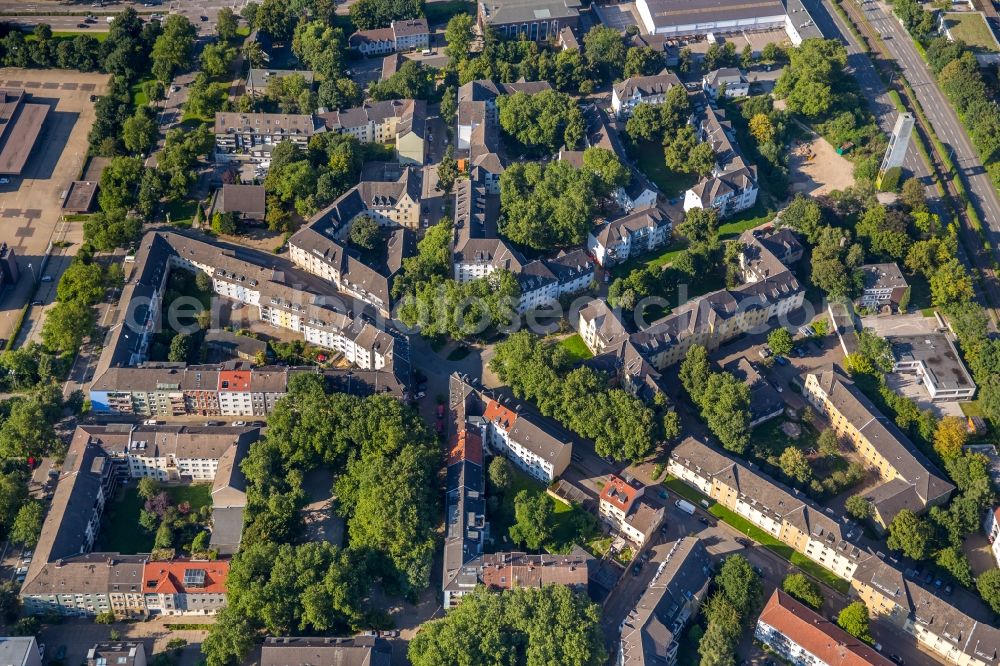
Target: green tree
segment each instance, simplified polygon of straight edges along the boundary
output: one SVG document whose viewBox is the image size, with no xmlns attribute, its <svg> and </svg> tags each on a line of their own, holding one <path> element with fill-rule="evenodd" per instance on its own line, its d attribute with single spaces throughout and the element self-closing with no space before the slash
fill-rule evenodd
<svg viewBox="0 0 1000 666">
<path fill-rule="evenodd" d="M 57 286 L 57 297 L 59 301 L 79 301 L 87 305 L 94 305 L 104 297 L 104 278 L 100 265 L 93 263 L 85 263 L 79 255 L 65 270 Z"/>
<path fill-rule="evenodd" d="M 741 617 L 747 617 L 756 607 L 759 602 L 762 590 L 759 576 L 747 560 L 738 554 L 727 557 L 715 579 L 716 584 Z"/>
<path fill-rule="evenodd" d="M 838 616 L 837 623 L 842 629 L 853 636 L 869 643 L 873 642 L 869 627 L 869 618 L 867 606 L 861 601 L 855 601 L 841 610 Z"/>
<path fill-rule="evenodd" d="M 786 575 L 782 583 L 782 589 L 787 593 L 799 601 L 817 610 L 821 608 L 823 601 L 823 597 L 818 586 L 803 574 L 799 573 Z"/>
<path fill-rule="evenodd" d="M 176 334 L 171 341 L 168 356 L 168 361 L 175 362 L 186 362 L 192 351 L 192 340 L 189 335 L 181 334 Z"/>
<path fill-rule="evenodd" d="M 934 435 L 933 442 L 934 450 L 943 458 L 953 458 L 961 454 L 968 437 L 968 433 L 965 419 L 951 416 L 942 418 L 938 423 Z"/>
<path fill-rule="evenodd" d="M 122 138 L 127 149 L 132 153 L 145 155 L 155 144 L 158 134 L 158 128 L 147 106 L 136 109 L 135 113 L 126 120 L 122 129 Z"/>
<path fill-rule="evenodd" d="M 227 73 L 237 54 L 237 49 L 224 42 L 219 43 L 208 44 L 203 47 L 200 57 L 201 70 L 212 77 L 221 77 Z M 276 77 L 280 79 L 284 77 Z"/>
<path fill-rule="evenodd" d="M 137 492 L 140 498 L 147 500 L 157 495 L 160 491 L 160 485 L 157 480 L 151 477 L 142 477 L 137 484 Z"/>
<path fill-rule="evenodd" d="M 44 515 L 44 509 L 41 503 L 36 501 L 28 501 L 19 509 L 11 527 L 10 536 L 11 540 L 22 545 L 27 548 L 32 548 L 37 544 L 42 527 Z"/>
<path fill-rule="evenodd" d="M 539 550 L 551 536 L 551 522 L 554 508 L 552 500 L 543 493 L 533 493 L 527 490 L 521 490 L 515 498 L 515 522 L 510 528 L 509 532 L 511 540 L 533 550 Z"/>
<path fill-rule="evenodd" d="M 495 456 L 490 464 L 488 470 L 489 479 L 492 487 L 502 493 L 510 484 L 512 472 L 510 465 L 506 458 L 499 456 Z"/>
<path fill-rule="evenodd" d="M 442 159 L 439 163 L 437 168 L 438 184 L 441 190 L 446 193 L 450 193 L 458 176 L 458 171 L 457 162 L 454 156 L 454 148 L 452 144 L 449 144 Z"/>
<path fill-rule="evenodd" d="M 822 226 L 822 210 L 818 202 L 814 199 L 808 198 L 801 194 L 797 194 L 790 204 L 781 212 L 780 223 L 793 229 L 804 235 L 810 244 L 817 245 L 820 239 L 820 230 Z"/>
<path fill-rule="evenodd" d="M 583 40 L 584 53 L 591 66 L 600 72 L 603 79 L 608 80 L 619 76 L 625 63 L 626 51 L 624 42 L 618 30 L 610 27 L 598 26 L 587 32 Z"/>
<path fill-rule="evenodd" d="M 936 306 L 942 307 L 958 303 L 972 301 L 975 295 L 971 277 L 957 259 L 952 258 L 942 264 L 930 277 L 930 284 L 932 303 Z"/>
<path fill-rule="evenodd" d="M 530 95 L 522 92 L 502 96 L 497 100 L 500 126 L 505 133 L 515 139 L 530 151 L 537 153 L 551 153 L 563 146 L 574 148 L 582 139 L 586 128 L 581 110 L 569 95 L 552 90 Z"/>
<path fill-rule="evenodd" d="M 238 20 L 232 9 L 228 7 L 221 7 L 217 13 L 216 30 L 219 39 L 223 41 L 229 41 L 236 37 L 238 26 Z"/>
<path fill-rule="evenodd" d="M 192 541 L 191 548 L 192 553 L 204 553 L 209 550 L 210 542 L 210 533 L 203 530 L 198 533 Z"/>
<path fill-rule="evenodd" d="M 750 436 L 749 387 L 729 373 L 724 372 L 711 374 L 702 397 L 702 416 L 711 431 L 719 440 L 724 448 L 741 455 L 749 443 Z"/>
<path fill-rule="evenodd" d="M 594 146 L 586 149 L 583 154 L 583 168 L 595 174 L 601 190 L 605 195 L 609 194 L 617 188 L 626 186 L 631 178 L 631 174 L 626 166 L 621 163 L 613 152 L 604 148 Z"/>
<path fill-rule="evenodd" d="M 586 170 L 578 170 L 562 160 L 545 164 L 531 162 L 510 164 L 500 178 L 500 194 L 503 213 L 500 224 L 500 231 L 514 242 L 536 249 L 545 249 L 583 243 L 590 228 L 595 204 L 595 176 Z"/>
<path fill-rule="evenodd" d="M 950 573 L 960 585 L 971 587 L 973 581 L 972 572 L 967 558 L 959 546 L 950 546 L 937 552 L 935 559 L 936 564 Z"/>
<path fill-rule="evenodd" d="M 623 73 L 623 77 L 645 76 L 655 74 L 660 71 L 663 67 L 664 62 L 661 53 L 650 47 L 630 47 L 627 51 L 625 57 Z"/>
<path fill-rule="evenodd" d="M 979 575 L 977 579 L 977 588 L 982 598 L 992 609 L 996 613 L 1000 614 L 1000 569 L 993 568 Z"/>
<path fill-rule="evenodd" d="M 932 536 L 932 530 L 926 522 L 907 509 L 903 509 L 893 518 L 889 526 L 889 535 L 885 543 L 891 549 L 901 551 L 907 556 L 917 560 L 925 559 L 928 555 Z"/>
<path fill-rule="evenodd" d="M 663 121 L 663 114 L 654 106 L 648 103 L 640 103 L 634 107 L 626 123 L 626 132 L 633 141 L 643 140 L 650 141 L 658 141 L 664 132 Z"/>
<path fill-rule="evenodd" d="M 853 495 L 846 500 L 845 506 L 849 514 L 860 520 L 864 520 L 873 517 L 874 511 L 871 502 L 867 499 L 860 495 Z"/>
<path fill-rule="evenodd" d="M 162 33 L 156 38 L 150 56 L 152 65 L 151 70 L 157 79 L 164 82 L 169 82 L 175 73 L 190 68 L 191 64 L 191 58 L 197 31 L 184 14 L 169 14 L 163 25 Z"/>
<path fill-rule="evenodd" d="M 95 319 L 93 311 L 85 302 L 75 301 L 61 301 L 52 308 L 48 310 L 41 334 L 43 342 L 47 348 L 53 351 L 74 352 L 80 347 L 84 338 L 90 335 L 93 329 Z"/>
<path fill-rule="evenodd" d="M 716 159 L 714 151 L 710 143 L 706 142 L 701 142 L 696 145 L 689 155 L 684 171 L 694 173 L 703 178 L 707 177 L 715 169 Z"/>
<path fill-rule="evenodd" d="M 375 219 L 369 215 L 361 215 L 352 223 L 349 235 L 352 244 L 369 251 L 374 250 L 380 239 L 381 234 L 379 226 Z"/>
<path fill-rule="evenodd" d="M 359 30 L 364 30 L 388 27 L 393 20 L 397 20 L 417 18 L 421 13 L 421 3 L 417 0 L 360 0 L 351 5 L 349 14 L 352 22 Z"/>
<path fill-rule="evenodd" d="M 237 222 L 235 214 L 231 212 L 225 212 L 217 211 L 213 213 L 211 221 L 211 228 L 214 233 L 226 235 L 235 235 L 239 230 L 239 226 Z"/>
<path fill-rule="evenodd" d="M 785 475 L 801 484 L 806 484 L 812 476 L 812 469 L 809 463 L 808 459 L 802 451 L 794 446 L 788 446 L 782 452 L 779 458 L 779 465 L 782 471 Z"/>
<path fill-rule="evenodd" d="M 771 331 L 768 336 L 768 345 L 773 353 L 778 356 L 784 356 L 790 354 L 794 346 L 793 340 L 791 335 L 786 328 L 779 327 Z"/>
<path fill-rule="evenodd" d="M 474 36 L 473 31 L 474 22 L 472 16 L 463 12 L 453 16 L 449 20 L 445 31 L 446 53 L 451 61 L 462 61 L 469 57 L 469 50 Z"/>
<path fill-rule="evenodd" d="M 840 448 L 840 443 L 836 432 L 832 428 L 827 428 L 821 432 L 817 440 L 817 448 L 823 455 L 831 457 L 838 455 Z"/>
<path fill-rule="evenodd" d="M 680 365 L 679 376 L 682 385 L 693 402 L 698 405 L 703 405 L 703 397 L 707 389 L 710 377 L 712 373 L 705 346 L 695 344 L 689 347 L 684 360 Z"/>
<path fill-rule="evenodd" d="M 678 129 L 672 136 L 665 134 L 664 139 L 666 143 L 664 150 L 664 158 L 666 166 L 674 172 L 685 173 L 690 171 L 690 156 L 699 144 L 693 127 L 686 125 Z"/>
</svg>

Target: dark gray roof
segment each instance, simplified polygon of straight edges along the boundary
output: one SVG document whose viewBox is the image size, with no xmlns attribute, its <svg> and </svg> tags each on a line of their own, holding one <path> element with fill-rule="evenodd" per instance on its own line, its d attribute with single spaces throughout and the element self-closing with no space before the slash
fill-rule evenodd
<svg viewBox="0 0 1000 666">
<path fill-rule="evenodd" d="M 935 385 L 942 389 L 954 390 L 959 389 L 975 389 L 975 383 L 963 363 L 952 340 L 945 333 L 931 333 L 919 335 L 911 335 L 887 336 L 887 340 L 891 343 L 894 356 L 898 362 L 921 362 L 931 376 Z"/>
<path fill-rule="evenodd" d="M 480 2 L 479 6 L 488 23 L 499 24 L 546 21 L 562 19 L 571 19 L 579 16 L 580 0 L 490 0 L 490 2 Z"/>
<path fill-rule="evenodd" d="M 884 289 L 905 288 L 907 283 L 899 267 L 896 263 L 884 263 L 880 264 L 869 264 L 862 266 L 860 270 L 863 272 L 865 290 L 874 289 Z"/>
<path fill-rule="evenodd" d="M 390 644 L 382 638 L 366 637 L 332 638 L 271 637 L 266 638 L 261 651 L 260 666 L 389 666 L 392 652 Z"/>
<path fill-rule="evenodd" d="M 225 184 L 221 188 L 216 209 L 220 212 L 228 212 L 246 214 L 256 214 L 263 215 L 265 211 L 265 187 L 257 185 Z"/>
</svg>

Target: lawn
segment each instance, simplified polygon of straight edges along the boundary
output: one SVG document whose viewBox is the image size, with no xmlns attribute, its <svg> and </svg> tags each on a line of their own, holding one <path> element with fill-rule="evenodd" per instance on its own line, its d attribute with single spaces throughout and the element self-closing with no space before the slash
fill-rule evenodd
<svg viewBox="0 0 1000 666">
<path fill-rule="evenodd" d="M 719 228 L 719 232 L 721 240 L 727 240 L 737 237 L 745 231 L 756 227 L 771 221 L 774 217 L 775 213 L 767 208 L 759 199 L 754 207 L 742 212 L 735 216 L 726 220 Z"/>
<path fill-rule="evenodd" d="M 661 250 L 659 254 L 647 254 L 627 261 L 611 268 L 610 271 L 613 278 L 622 278 L 627 276 L 634 270 L 640 270 L 652 267 L 660 268 L 669 264 L 685 249 L 686 245 L 682 240 L 675 240 Z"/>
<path fill-rule="evenodd" d="M 661 191 L 669 199 L 675 199 L 699 181 L 697 174 L 676 173 L 666 166 L 663 147 L 655 142 L 644 141 L 633 145 L 630 151 L 630 155 L 635 161 L 638 167 Z"/>
<path fill-rule="evenodd" d="M 198 202 L 192 200 L 184 199 L 172 201 L 167 205 L 167 213 L 169 223 L 176 226 L 190 227 L 193 221 Z"/>
<path fill-rule="evenodd" d="M 191 506 L 192 511 L 198 511 L 203 507 L 212 505 L 211 488 L 213 487 L 208 483 L 196 483 L 196 484 L 177 486 L 168 486 L 163 488 L 170 496 L 175 504 L 179 505 L 184 502 L 188 502 Z"/>
<path fill-rule="evenodd" d="M 790 437 L 781 429 L 781 425 L 785 422 L 785 418 L 776 418 L 753 429 L 751 433 L 751 446 L 769 451 L 774 455 L 780 455 L 788 446 L 793 446 L 804 451 L 815 447 L 819 434 L 814 428 L 807 424 L 799 422 L 798 424 L 802 429 L 802 434 L 796 439 Z"/>
<path fill-rule="evenodd" d="M 511 481 L 504 493 L 499 507 L 489 515 L 490 530 L 496 539 L 493 545 L 494 550 L 510 550 L 509 530 L 515 521 L 515 497 L 523 490 L 533 494 L 544 494 L 553 504 L 553 531 L 551 540 L 543 545 L 543 549 L 552 553 L 567 553 L 575 544 L 584 545 L 600 536 L 600 529 L 595 518 L 581 507 L 565 503 L 545 494 L 545 489 L 530 477 L 511 466 Z M 506 543 L 502 537 L 508 537 Z"/>
<path fill-rule="evenodd" d="M 593 355 L 587 347 L 585 343 L 582 339 L 579 334 L 574 334 L 558 342 L 559 344 L 567 353 L 573 363 L 576 363 L 591 358 Z"/>
<path fill-rule="evenodd" d="M 952 39 L 964 41 L 967 45 L 975 51 L 998 52 L 998 44 L 982 15 L 975 13 L 966 13 L 946 13 L 943 19 L 945 28 Z"/>
<path fill-rule="evenodd" d="M 929 309 L 931 317 L 933 315 L 933 310 L 931 302 L 931 296 L 929 284 L 926 278 L 918 274 L 907 274 L 906 279 L 909 285 L 910 294 L 907 309 L 908 312 L 923 312 Z"/>
<path fill-rule="evenodd" d="M 53 40 L 61 41 L 72 40 L 81 35 L 89 35 L 95 38 L 99 42 L 104 42 L 108 37 L 109 33 L 105 31 L 99 32 L 98 31 L 92 32 L 80 30 L 82 31 L 53 31 L 52 36 Z M 37 41 L 37 37 L 33 33 L 29 33 L 25 35 L 25 42 Z"/>
<path fill-rule="evenodd" d="M 142 88 L 143 84 L 154 79 L 153 75 L 147 75 L 140 80 L 131 85 L 131 91 L 133 103 L 134 107 L 139 107 L 148 105 L 150 100 Z"/>
</svg>

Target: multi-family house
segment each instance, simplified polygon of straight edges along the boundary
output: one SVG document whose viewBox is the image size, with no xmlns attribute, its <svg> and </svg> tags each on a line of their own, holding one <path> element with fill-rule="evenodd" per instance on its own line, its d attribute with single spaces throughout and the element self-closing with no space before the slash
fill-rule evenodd
<svg viewBox="0 0 1000 666">
<path fill-rule="evenodd" d="M 714 208 L 721 219 L 755 206 L 758 190 L 756 166 L 748 163 L 740 152 L 731 122 L 726 120 L 724 112 L 711 106 L 706 99 L 698 105 L 698 116 L 696 123 L 698 141 L 710 143 L 715 155 L 716 161 L 711 173 L 685 192 L 683 207 L 685 211 L 697 208 Z"/>
<path fill-rule="evenodd" d="M 545 41 L 556 38 L 562 28 L 566 26 L 575 29 L 579 26 L 579 9 L 581 5 L 580 0 L 478 0 L 477 23 L 481 31 L 488 27 L 498 36 L 513 39 L 524 39 L 532 41 Z"/>
<path fill-rule="evenodd" d="M 739 381 L 748 386 L 750 397 L 749 407 L 750 427 L 753 428 L 768 421 L 781 416 L 785 409 L 785 403 L 782 397 L 770 382 L 768 382 L 758 369 L 755 363 L 745 356 L 741 356 L 725 364 L 722 368 Z"/>
<path fill-rule="evenodd" d="M 384 639 L 371 636 L 356 636 L 347 638 L 319 637 L 267 637 L 261 649 L 260 666 L 387 666 L 391 663 L 392 645 Z"/>
<path fill-rule="evenodd" d="M 487 400 L 482 416 L 483 441 L 493 450 L 506 457 L 527 474 L 547 485 L 560 476 L 570 462 L 573 444 L 569 435 L 537 415 L 511 409 L 490 396 Z"/>
<path fill-rule="evenodd" d="M 389 27 L 355 32 L 350 37 L 348 41 L 349 46 L 365 56 L 380 55 L 396 52 L 429 48 L 429 32 L 427 19 L 421 18 L 392 21 Z"/>
<path fill-rule="evenodd" d="M 601 223 L 588 232 L 587 249 L 601 267 L 610 267 L 646 253 L 651 252 L 667 244 L 671 239 L 672 222 L 664 210 L 657 207 L 645 207 L 621 217 Z"/>
<path fill-rule="evenodd" d="M 215 146 L 215 159 L 219 162 L 241 161 L 259 164 L 269 162 L 271 153 L 275 146 L 285 141 L 290 141 L 302 149 L 306 148 L 311 137 L 325 130 L 312 114 L 291 114 L 216 112 L 214 122 Z"/>
<path fill-rule="evenodd" d="M 734 67 L 715 69 L 702 77 L 702 90 L 712 99 L 716 99 L 721 94 L 727 98 L 737 98 L 749 96 L 749 83 L 739 69 Z"/>
<path fill-rule="evenodd" d="M 587 289 L 594 280 L 594 264 L 583 250 L 578 249 L 570 252 L 561 251 L 552 257 L 532 261 L 524 265 L 516 276 L 521 290 L 516 310 L 521 313 L 554 305 L 564 295 L 575 294 Z"/>
<path fill-rule="evenodd" d="M 677 445 L 671 453 L 668 465 L 669 472 L 776 538 L 842 578 L 849 579 L 865 555 L 864 551 L 855 543 L 862 530 L 837 521 L 797 491 L 789 491 L 759 471 L 689 437 Z"/>
<path fill-rule="evenodd" d="M 909 286 L 899 267 L 896 263 L 883 263 L 879 264 L 867 264 L 860 267 L 863 277 L 863 290 L 858 302 L 861 307 L 865 308 L 880 309 L 887 308 L 894 310 L 898 309 L 908 293 Z"/>
<path fill-rule="evenodd" d="M 274 79 L 280 79 L 295 76 L 301 77 L 311 89 L 314 82 L 315 76 L 314 72 L 310 70 L 287 70 L 267 68 L 257 68 L 251 67 L 248 72 L 246 83 L 246 94 L 255 98 L 264 96 L 266 92 L 268 82 Z"/>
<path fill-rule="evenodd" d="M 749 230 L 740 235 L 739 242 L 743 245 L 739 260 L 742 282 L 749 283 L 762 281 L 782 272 L 802 259 L 804 251 L 801 243 L 792 231 L 786 228 Z"/>
<path fill-rule="evenodd" d="M 874 520 L 881 529 L 887 528 L 894 516 L 904 509 L 919 513 L 947 501 L 954 487 L 895 425 L 891 420 L 884 416 L 853 382 L 830 366 L 807 374 L 803 386 L 803 394 L 819 413 L 825 416 L 838 436 L 848 440 L 866 463 L 877 470 L 884 483 L 866 492 L 865 498 L 872 504 Z"/>
<path fill-rule="evenodd" d="M 701 540 L 695 537 L 688 536 L 675 541 L 667 555 L 659 565 L 657 571 L 635 606 L 627 615 L 620 627 L 617 666 L 642 666 L 649 664 L 676 665 L 680 643 L 680 637 L 686 624 L 697 612 L 708 591 L 711 578 L 712 562 Z"/>
<path fill-rule="evenodd" d="M 316 114 L 325 130 L 349 134 L 362 143 L 394 144 L 398 160 L 402 163 L 423 165 L 425 160 L 426 119 L 427 115 L 426 102 L 422 100 L 400 99 L 365 104 L 361 107 Z"/>
<path fill-rule="evenodd" d="M 259 438 L 259 427 L 140 426 L 129 424 L 79 426 L 73 437 L 20 594 L 27 612 L 34 614 L 93 615 L 109 611 L 121 618 L 143 617 L 151 611 L 149 592 L 149 555 L 122 555 L 112 552 L 93 552 L 105 509 L 124 480 L 148 477 L 166 481 L 212 481 L 217 475 L 222 461 L 231 455 L 233 466 L 238 467 L 239 454 L 245 455 L 251 442 Z M 204 612 L 204 603 L 169 601 L 174 612 Z M 212 590 L 211 604 L 224 603 L 224 578 L 221 587 Z M 177 566 L 200 568 L 209 565 L 227 566 L 224 562 L 206 563 L 185 561 Z M 219 482 L 240 484 L 238 472 Z M 170 567 L 175 560 L 155 564 Z"/>
<path fill-rule="evenodd" d="M 834 623 L 796 600 L 781 590 L 775 589 L 758 617 L 753 636 L 790 663 L 815 665 L 890 666 L 892 662 L 863 641 L 849 634 Z"/>
<path fill-rule="evenodd" d="M 893 371 L 914 375 L 924 387 L 932 401 L 965 401 L 974 399 L 976 391 L 976 385 L 961 358 L 953 340 L 946 332 L 909 335 L 891 335 L 885 337 L 891 346 L 894 359 Z"/>
<path fill-rule="evenodd" d="M 143 592 L 148 612 L 152 615 L 214 615 L 226 606 L 226 582 L 229 572 L 229 560 L 206 561 L 176 560 L 165 562 L 152 560 L 146 563 L 143 573 Z"/>
<path fill-rule="evenodd" d="M 37 642 L 34 636 L 20 636 L 18 637 L 6 637 L 0 638 L 0 660 L 9 666 L 42 666 L 42 655 Z"/>
<path fill-rule="evenodd" d="M 644 499 L 644 487 L 632 484 L 615 475 L 609 475 L 599 497 L 599 516 L 622 535 L 640 547 L 644 546 L 663 522 L 665 512 L 662 506 L 655 506 Z"/>
<path fill-rule="evenodd" d="M 670 89 L 676 86 L 684 87 L 677 75 L 666 69 L 655 75 L 630 77 L 614 85 L 612 91 L 611 108 L 618 118 L 625 118 L 629 116 L 634 108 L 641 103 L 649 104 L 654 106 L 663 104 Z"/>
<path fill-rule="evenodd" d="M 457 149 L 468 150 L 472 141 L 472 134 L 475 128 L 483 125 L 494 126 L 498 123 L 498 110 L 497 101 L 499 97 L 518 93 L 535 94 L 551 89 L 551 85 L 546 81 L 520 81 L 508 83 L 496 83 L 491 80 L 484 79 L 472 81 L 463 85 L 458 89 L 457 138 Z"/>
<path fill-rule="evenodd" d="M 147 660 L 143 642 L 130 642 L 115 642 L 97 643 L 88 650 L 85 665 L 90 666 L 146 666 Z"/>
<path fill-rule="evenodd" d="M 936 657 L 954 666 L 997 666 L 1000 662 L 1000 629 L 981 620 L 972 617 L 922 585 L 917 579 L 909 577 L 900 566 L 873 554 L 858 565 L 851 580 L 852 593 L 864 601 L 871 615 L 890 622 L 914 637 L 921 646 L 934 652 Z"/>
</svg>

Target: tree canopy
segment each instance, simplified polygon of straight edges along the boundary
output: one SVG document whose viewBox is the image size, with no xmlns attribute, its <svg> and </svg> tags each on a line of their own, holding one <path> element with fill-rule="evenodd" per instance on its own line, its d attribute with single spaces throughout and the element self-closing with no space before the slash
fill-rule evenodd
<svg viewBox="0 0 1000 666">
<path fill-rule="evenodd" d="M 502 214 L 499 230 L 513 242 L 535 249 L 547 249 L 584 243 L 592 223 L 595 201 L 596 178 L 594 173 L 586 169 L 577 169 L 562 160 L 545 164 L 530 162 L 510 164 L 500 178 L 500 191 Z"/>
</svg>

